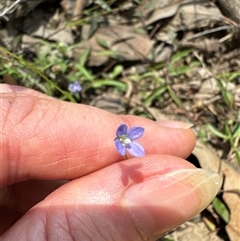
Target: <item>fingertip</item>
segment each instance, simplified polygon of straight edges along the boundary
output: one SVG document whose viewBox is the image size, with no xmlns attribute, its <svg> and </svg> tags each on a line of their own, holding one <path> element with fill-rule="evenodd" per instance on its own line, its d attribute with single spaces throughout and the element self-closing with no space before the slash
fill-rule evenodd
<svg viewBox="0 0 240 241">
<path fill-rule="evenodd" d="M 125 200 L 129 209 L 129 212 L 133 219 L 133 221 L 142 234 L 147 237 L 156 237 L 174 228 L 190 219 L 192 217 L 201 212 L 213 199 L 215 197 L 221 186 L 222 180 L 219 174 L 203 169 L 182 169 L 161 175 L 156 175 L 146 179 L 143 182 L 132 185 L 125 193 Z"/>
</svg>

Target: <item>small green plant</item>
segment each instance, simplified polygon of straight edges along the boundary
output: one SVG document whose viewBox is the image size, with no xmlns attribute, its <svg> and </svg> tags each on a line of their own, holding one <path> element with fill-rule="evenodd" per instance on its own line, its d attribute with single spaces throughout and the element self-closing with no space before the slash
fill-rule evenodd
<svg viewBox="0 0 240 241">
<path fill-rule="evenodd" d="M 226 206 L 219 198 L 215 197 L 213 201 L 212 202 L 214 208 L 217 214 L 223 219 L 225 223 L 228 223 L 230 219 L 230 213 L 227 207 Z"/>
</svg>

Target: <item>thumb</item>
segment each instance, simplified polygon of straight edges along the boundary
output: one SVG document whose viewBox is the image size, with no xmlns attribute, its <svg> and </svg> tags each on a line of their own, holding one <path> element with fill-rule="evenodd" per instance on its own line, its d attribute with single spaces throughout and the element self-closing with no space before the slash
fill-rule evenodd
<svg viewBox="0 0 240 241">
<path fill-rule="evenodd" d="M 218 191 L 221 185 L 221 179 L 219 175 L 210 171 L 195 168 L 190 164 L 178 157 L 158 155 L 149 155 L 142 158 L 134 158 L 127 161 L 116 163 L 83 177 L 73 180 L 62 186 L 50 195 L 43 201 L 30 210 L 13 226 L 3 236 L 2 241 L 9 240 L 7 241 L 15 240 L 16 237 L 21 236 L 23 240 L 39 240 L 41 234 L 41 240 L 56 240 L 60 237 L 65 240 L 89 240 L 106 241 L 110 240 L 121 241 L 126 241 L 155 240 L 164 233 L 186 221 L 200 212 L 210 203 Z"/>
</svg>

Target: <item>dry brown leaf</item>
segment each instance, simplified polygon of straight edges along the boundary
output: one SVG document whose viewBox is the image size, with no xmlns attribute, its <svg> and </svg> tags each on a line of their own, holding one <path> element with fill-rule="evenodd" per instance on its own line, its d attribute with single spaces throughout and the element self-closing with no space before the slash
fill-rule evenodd
<svg viewBox="0 0 240 241">
<path fill-rule="evenodd" d="M 176 1 L 174 2 L 170 0 L 167 0 L 163 2 L 161 1 L 152 1 L 149 3 L 144 5 L 152 6 L 150 7 L 146 7 L 143 11 L 142 13 L 145 25 L 149 25 L 157 21 L 171 17 L 175 15 L 177 11 L 181 4 L 181 2 L 180 1 Z M 184 1 L 184 2 L 188 2 L 191 0 L 186 0 L 188 1 Z"/>
<path fill-rule="evenodd" d="M 183 1 L 176 9 L 175 5 L 175 12 L 173 12 L 175 15 L 170 24 L 169 24 L 160 32 L 156 35 L 157 39 L 169 43 L 173 43 L 175 40 L 175 36 L 172 35 L 178 31 L 191 30 L 195 28 L 207 28 L 215 22 L 224 21 L 224 18 L 221 13 L 216 6 L 212 5 L 197 4 L 193 1 Z"/>
<path fill-rule="evenodd" d="M 223 194 L 223 198 L 229 209 L 231 213 L 230 220 L 226 228 L 227 233 L 231 240 L 232 241 L 240 240 L 240 196 L 233 192 L 226 192 Z M 224 164 L 223 167 L 223 172 L 225 176 L 224 189 L 224 190 L 228 191 L 229 190 L 236 190 L 240 191 L 240 172 L 239 168 Z"/>
<path fill-rule="evenodd" d="M 140 7 L 138 8 L 143 18 L 145 26 L 149 25 L 160 20 L 175 16 L 171 24 L 171 25 L 175 27 L 180 28 L 184 27 L 185 29 L 189 29 L 195 26 L 200 27 L 204 27 L 209 26 L 209 22 L 214 20 L 216 21 L 223 20 L 224 18 L 218 8 L 214 5 L 208 2 L 197 3 L 191 0 L 185 0 L 181 1 L 177 0 L 171 1 L 173 0 L 166 0 L 162 1 L 156 0 L 143 0 Z"/>
<path fill-rule="evenodd" d="M 211 150 L 204 145 L 203 143 L 198 140 L 196 143 L 196 145 L 192 153 L 195 155 L 198 160 L 201 167 L 205 169 L 215 171 L 213 172 L 218 172 L 220 165 L 221 162 L 217 155 Z"/>
<path fill-rule="evenodd" d="M 214 23 L 215 22 L 223 20 L 223 17 L 221 13 L 218 8 L 214 5 L 209 3 L 204 2 L 198 4 L 191 0 L 191 4 L 181 5 L 177 14 L 174 19 L 174 20 L 172 24 L 176 27 L 178 27 L 188 29 L 196 28 L 196 27 L 200 28 L 209 27 L 209 25 Z"/>
<path fill-rule="evenodd" d="M 224 13 L 235 21 L 236 21 L 236 25 L 239 25 L 240 19 L 240 7 L 239 0 L 227 0 L 229 1 L 223 0 L 218 0 L 218 2 Z"/>
<path fill-rule="evenodd" d="M 221 171 L 224 176 L 224 184 L 223 189 L 227 192 L 224 192 L 223 197 L 224 200 L 231 213 L 229 222 L 226 228 L 226 230 L 231 241 L 235 241 L 240 239 L 240 216 L 239 218 L 240 210 L 240 196 L 233 192 L 228 192 L 234 190 L 240 190 L 240 168 L 237 166 L 232 166 L 225 161 L 220 161 L 216 154 L 199 141 L 197 143 L 193 153 L 197 158 L 202 168 L 210 170 L 217 172 L 221 166 Z"/>
<path fill-rule="evenodd" d="M 189 41 L 182 41 L 180 45 L 181 47 L 188 48 L 193 48 L 199 50 L 203 52 L 210 53 L 219 51 L 220 47 L 220 43 L 218 39 L 210 39 L 206 38 L 204 39 L 198 40 L 193 42 Z"/>
<path fill-rule="evenodd" d="M 135 28 L 131 27 L 116 25 L 118 26 L 111 26 L 104 28 L 99 28 L 92 37 L 88 40 L 82 42 L 78 47 L 74 49 L 74 58 L 78 60 L 81 55 L 87 48 L 91 48 L 91 55 L 88 63 L 90 67 L 91 66 L 100 66 L 104 64 L 109 58 L 109 56 L 100 53 L 107 50 L 97 42 L 99 40 L 104 41 L 108 47 L 109 51 L 113 51 L 117 54 L 117 58 L 123 61 L 140 61 L 148 59 L 149 52 L 153 45 L 153 41 L 149 39 L 147 35 L 141 34 L 136 33 Z"/>
</svg>

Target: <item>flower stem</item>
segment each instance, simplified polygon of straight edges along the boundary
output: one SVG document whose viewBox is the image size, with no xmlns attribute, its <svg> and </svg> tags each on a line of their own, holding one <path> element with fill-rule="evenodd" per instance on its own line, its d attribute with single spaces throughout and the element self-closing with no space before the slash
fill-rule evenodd
<svg viewBox="0 0 240 241">
<path fill-rule="evenodd" d="M 128 158 L 126 153 L 125 156 L 126 161 Z"/>
</svg>

